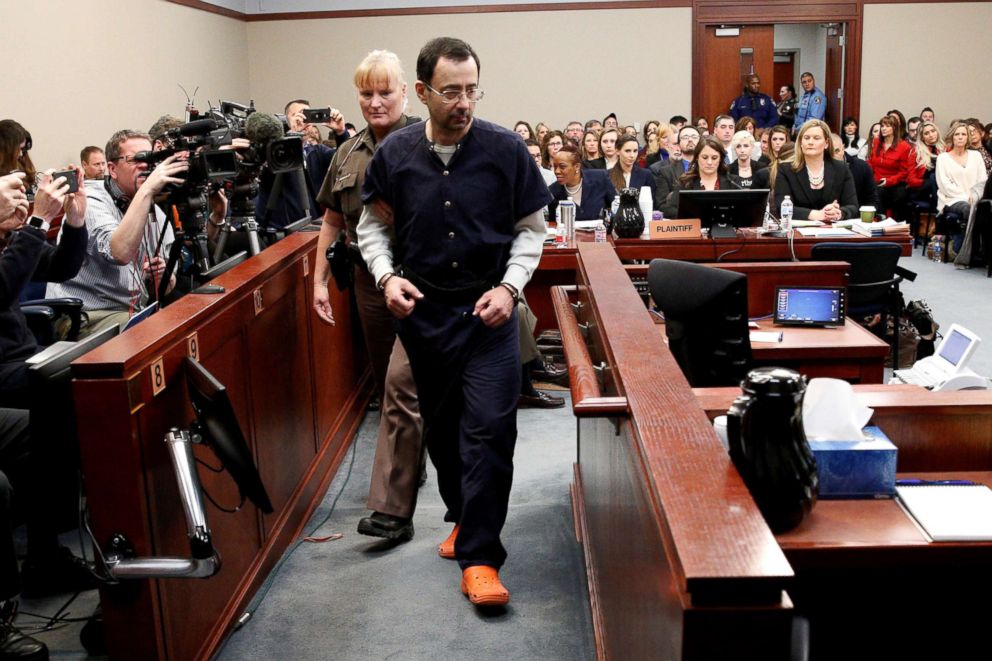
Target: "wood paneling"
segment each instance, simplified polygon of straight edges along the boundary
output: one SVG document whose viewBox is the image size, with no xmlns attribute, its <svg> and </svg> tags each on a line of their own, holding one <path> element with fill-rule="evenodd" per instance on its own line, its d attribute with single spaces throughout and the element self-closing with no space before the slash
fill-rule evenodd
<svg viewBox="0 0 992 661">
<path fill-rule="evenodd" d="M 189 550 L 177 486 L 162 437 L 171 426 L 185 427 L 193 417 L 188 403 L 182 366 L 190 334 L 197 333 L 201 363 L 223 382 L 276 511 L 263 517 L 249 502 L 236 513 L 223 512 L 209 502 L 205 505 L 215 545 L 223 558 L 222 570 L 206 580 L 182 579 L 127 581 L 100 589 L 109 651 L 113 658 L 174 659 L 211 657 L 279 557 L 299 532 L 320 499 L 362 419 L 370 385 L 362 360 L 344 360 L 333 378 L 313 368 L 318 342 L 324 359 L 355 354 L 351 333 L 316 324 L 310 303 L 316 234 L 299 233 L 283 240 L 214 281 L 226 287 L 225 294 L 184 297 L 140 325 L 84 356 L 73 365 L 82 461 L 95 537 L 104 545 L 116 531 L 127 534 L 139 555 L 167 554 L 188 556 Z M 238 490 L 228 474 L 199 470 L 204 489 L 225 509 L 239 504 Z M 162 359 L 166 388 L 154 396 L 151 386 L 151 365 Z M 196 447 L 196 456 L 213 467 L 219 464 L 211 451 Z M 315 401 L 332 408 L 318 426 Z M 337 310 L 347 310 L 348 298 L 335 293 Z M 254 291 L 261 291 L 262 309 L 256 314 Z"/>
</svg>

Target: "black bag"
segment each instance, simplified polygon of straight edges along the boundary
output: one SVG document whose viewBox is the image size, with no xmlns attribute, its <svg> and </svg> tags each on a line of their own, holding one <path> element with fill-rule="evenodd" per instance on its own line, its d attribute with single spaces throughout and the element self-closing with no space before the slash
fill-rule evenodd
<svg viewBox="0 0 992 661">
<path fill-rule="evenodd" d="M 339 291 L 343 291 L 349 288 L 353 282 L 353 272 L 350 254 L 346 241 L 346 234 L 342 229 L 333 243 L 327 248 L 326 257 L 329 263 L 331 274 Z"/>
<path fill-rule="evenodd" d="M 910 301 L 905 307 L 904 316 L 915 328 L 919 335 L 919 342 L 917 346 L 916 360 L 929 356 L 934 354 L 936 341 L 938 337 L 939 324 L 935 321 L 931 310 L 925 300 Z"/>
</svg>

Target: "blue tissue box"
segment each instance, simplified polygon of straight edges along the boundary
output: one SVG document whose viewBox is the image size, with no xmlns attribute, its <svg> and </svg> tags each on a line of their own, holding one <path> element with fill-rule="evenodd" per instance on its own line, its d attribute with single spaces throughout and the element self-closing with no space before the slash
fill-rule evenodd
<svg viewBox="0 0 992 661">
<path fill-rule="evenodd" d="M 841 441 L 808 441 L 816 459 L 819 482 L 819 497 L 825 499 L 838 498 L 872 498 L 891 497 L 895 495 L 895 483 L 897 448 L 877 426 L 866 426 L 863 430 L 867 440 Z"/>
</svg>

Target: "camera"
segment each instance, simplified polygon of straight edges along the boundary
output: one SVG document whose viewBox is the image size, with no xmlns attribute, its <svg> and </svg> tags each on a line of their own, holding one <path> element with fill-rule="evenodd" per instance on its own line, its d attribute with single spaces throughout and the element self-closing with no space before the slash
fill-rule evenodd
<svg viewBox="0 0 992 661">
<path fill-rule="evenodd" d="M 78 191 L 78 183 L 77 172 L 74 170 L 66 170 L 64 171 L 60 171 L 53 173 L 52 178 L 54 181 L 60 177 L 64 177 L 68 185 L 67 195 Z"/>
<path fill-rule="evenodd" d="M 303 109 L 302 113 L 307 123 L 326 123 L 330 121 L 331 112 L 329 107 L 327 108 L 317 108 Z"/>
</svg>

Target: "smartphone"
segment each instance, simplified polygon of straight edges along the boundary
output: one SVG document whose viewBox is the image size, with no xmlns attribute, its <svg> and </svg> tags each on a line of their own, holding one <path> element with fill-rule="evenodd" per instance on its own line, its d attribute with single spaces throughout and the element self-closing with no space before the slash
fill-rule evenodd
<svg viewBox="0 0 992 661">
<path fill-rule="evenodd" d="M 57 179 L 60 177 L 65 177 L 69 187 L 66 194 L 76 193 L 78 189 L 78 183 L 77 172 L 74 170 L 67 170 L 65 171 L 59 171 L 52 174 L 53 180 Z"/>
<path fill-rule="evenodd" d="M 303 109 L 302 112 L 307 123 L 326 123 L 330 121 L 330 107 L 325 108 L 315 108 Z"/>
</svg>

